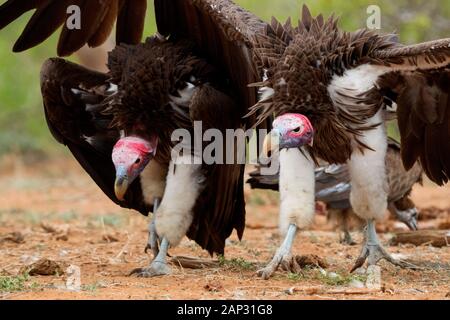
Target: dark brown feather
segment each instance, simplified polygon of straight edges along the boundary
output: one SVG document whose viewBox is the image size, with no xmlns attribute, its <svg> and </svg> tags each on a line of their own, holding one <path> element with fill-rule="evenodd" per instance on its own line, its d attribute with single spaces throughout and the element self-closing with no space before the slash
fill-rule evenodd
<svg viewBox="0 0 450 320">
<path fill-rule="evenodd" d="M 69 30 L 65 24 L 64 26 L 59 39 L 57 51 L 59 56 L 68 56 L 81 48 L 88 42 L 98 29 L 108 13 L 110 8 L 114 3 L 114 1 L 106 2 L 102 0 L 80 0 L 79 4 L 81 11 L 82 24 L 81 29 Z"/>
<path fill-rule="evenodd" d="M 65 21 L 67 7 L 71 4 L 71 0 L 59 0 L 57 1 L 46 1 L 41 3 L 37 3 L 39 6 L 26 26 L 23 32 L 13 47 L 13 52 L 20 52 L 33 47 L 43 42 L 59 28 Z"/>
<path fill-rule="evenodd" d="M 121 0 L 119 4 L 120 12 L 117 20 L 116 35 L 116 40 L 117 44 L 137 44 L 141 41 L 143 33 L 144 27 L 147 8 L 147 0 Z"/>
<path fill-rule="evenodd" d="M 95 47 L 104 43 L 111 32 L 115 21 L 117 20 L 116 43 L 136 44 L 140 42 L 142 37 L 147 7 L 147 0 L 115 0 L 109 1 L 101 0 L 10 0 L 0 6 L 0 29 L 11 23 L 24 13 L 33 9 L 37 9 L 14 46 L 13 51 L 18 52 L 23 51 L 33 47 L 43 42 L 59 28 L 68 19 L 67 8 L 71 5 L 76 5 L 80 7 L 82 15 L 82 29 L 68 30 L 66 25 L 63 29 L 58 46 L 58 56 L 67 56 L 78 50 L 86 44 Z"/>
<path fill-rule="evenodd" d="M 26 12 L 41 6 L 48 0 L 7 0 L 0 8 L 0 30 L 15 20 Z"/>
<path fill-rule="evenodd" d="M 125 201 L 118 201 L 114 192 L 115 169 L 111 159 L 112 148 L 119 137 L 119 131 L 109 128 L 110 119 L 101 114 L 103 100 L 109 95 L 104 91 L 108 86 L 108 75 L 91 71 L 60 59 L 50 59 L 43 65 L 41 73 L 41 87 L 44 104 L 44 109 L 48 126 L 52 134 L 58 142 L 67 146 L 77 160 L 107 196 L 114 202 L 122 207 L 135 209 L 146 216 L 152 207 L 144 202 L 139 178 L 131 185 L 125 197 Z M 86 98 L 90 104 L 96 103 L 98 108 L 93 111 L 87 111 Z M 82 92 L 86 97 L 81 98 L 74 93 L 72 88 Z M 90 137 L 91 143 L 86 142 L 85 137 Z"/>
<path fill-rule="evenodd" d="M 397 112 L 402 144 L 402 157 L 405 168 L 410 169 L 418 159 L 426 174 L 435 182 L 441 185 L 448 182 L 450 174 L 450 100 L 449 96 L 450 88 L 450 69 L 446 68 L 431 70 L 420 70 L 413 72 L 406 72 L 398 71 L 389 73 L 379 78 L 378 85 L 383 92 L 393 91 L 398 108 Z"/>
<path fill-rule="evenodd" d="M 346 70 L 374 60 L 369 56 L 377 50 L 397 46 L 390 36 L 378 36 L 373 31 L 363 30 L 351 33 L 341 31 L 337 26 L 337 20 L 332 17 L 325 21 L 321 15 L 313 19 L 308 8 L 304 5 L 301 20 L 297 28 L 292 28 L 289 21 L 283 26 L 274 19 L 270 28 L 263 34 L 256 35 L 255 57 L 263 67 L 268 69 L 269 80 L 262 85 L 274 88 L 275 93 L 269 100 L 258 102 L 249 113 L 259 112 L 258 121 L 263 121 L 273 115 L 277 116 L 286 113 L 301 113 L 309 118 L 315 130 L 313 156 L 323 159 L 331 163 L 345 163 L 349 158 L 355 146 L 362 150 L 369 148 L 360 139 L 364 132 L 378 126 L 367 124 L 367 120 L 374 116 L 383 105 L 383 98 L 378 91 L 370 91 L 362 95 L 356 95 L 351 92 L 340 92 L 333 102 L 328 92 L 328 87 L 334 75 L 342 75 Z"/>
<path fill-rule="evenodd" d="M 215 66 L 223 79 L 227 79 L 228 84 L 220 90 L 233 97 L 234 101 L 222 104 L 228 112 L 223 114 L 211 101 L 209 106 L 205 105 L 210 99 L 204 95 L 212 95 L 211 91 L 203 90 L 199 93 L 203 95 L 195 112 L 190 114 L 195 119 L 200 119 L 217 128 L 247 128 L 254 124 L 255 118 L 240 119 L 258 99 L 257 88 L 249 88 L 247 84 L 261 81 L 264 72 L 251 60 L 255 34 L 267 29 L 267 24 L 228 0 L 193 0 L 189 1 L 177 0 L 170 1 L 155 0 L 155 9 L 158 29 L 159 33 L 173 41 L 179 39 L 189 39 L 194 43 L 199 55 Z M 206 168 L 209 184 L 199 199 L 196 205 L 194 221 L 187 235 L 209 251 L 223 253 L 225 241 L 235 228 L 241 238 L 245 224 L 245 207 L 243 195 L 243 165 L 217 165 Z"/>
<path fill-rule="evenodd" d="M 115 21 L 118 14 L 119 7 L 119 0 L 110 0 L 110 4 L 107 13 L 104 18 L 100 25 L 95 32 L 91 38 L 89 39 L 88 44 L 91 47 L 97 47 L 101 45 L 108 39 L 111 32 L 114 26 Z"/>
</svg>

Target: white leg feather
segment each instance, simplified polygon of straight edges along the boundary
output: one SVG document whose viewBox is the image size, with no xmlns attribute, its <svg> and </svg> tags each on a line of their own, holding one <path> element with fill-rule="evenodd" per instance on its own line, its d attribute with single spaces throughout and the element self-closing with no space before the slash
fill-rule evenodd
<svg viewBox="0 0 450 320">
<path fill-rule="evenodd" d="M 386 174 L 385 161 L 387 146 L 386 130 L 384 125 L 380 125 L 375 130 L 366 131 L 360 140 L 376 151 L 364 150 L 364 154 L 357 150 L 353 153 L 349 162 L 349 167 L 352 189 L 351 188 L 350 200 L 355 213 L 363 219 L 381 219 L 385 214 L 387 207 L 387 203 L 388 187 Z M 382 123 L 382 116 L 381 111 L 369 121 L 372 123 Z"/>
<path fill-rule="evenodd" d="M 297 149 L 284 149 L 280 151 L 280 176 L 279 180 L 280 200 L 280 231 L 285 234 L 290 224 L 295 224 L 299 229 L 306 228 L 312 223 L 315 211 L 315 177 L 314 173 L 315 165 L 313 161 L 307 153 L 303 154 Z"/>
<path fill-rule="evenodd" d="M 156 230 L 159 236 L 168 240 L 171 246 L 177 246 L 185 235 L 193 219 L 193 208 L 199 195 L 202 190 L 202 185 L 203 177 L 201 173 L 201 165 L 191 164 L 191 160 L 178 158 L 182 161 L 175 164 L 173 160 L 170 164 L 165 191 L 161 204 L 156 213 Z M 192 156 L 186 156 L 190 159 Z"/>
</svg>

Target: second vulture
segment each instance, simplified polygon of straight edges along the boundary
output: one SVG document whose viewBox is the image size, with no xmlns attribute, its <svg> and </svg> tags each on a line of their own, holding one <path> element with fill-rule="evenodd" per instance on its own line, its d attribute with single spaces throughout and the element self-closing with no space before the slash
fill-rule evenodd
<svg viewBox="0 0 450 320">
<path fill-rule="evenodd" d="M 377 237 L 374 220 L 383 217 L 387 208 L 388 188 L 385 164 L 387 141 L 383 113 L 388 106 L 396 109 L 401 137 L 401 156 L 406 169 L 410 169 L 418 159 L 429 178 L 439 184 L 446 183 L 450 176 L 450 38 L 420 44 L 407 46 L 399 44 L 395 36 L 378 34 L 372 30 L 363 29 L 355 32 L 344 32 L 337 27 L 338 20 L 333 17 L 325 20 L 321 14 L 314 19 L 305 5 L 298 27 L 293 27 L 289 19 L 284 25 L 273 19 L 271 26 L 265 34 L 256 36 L 256 56 L 261 66 L 267 70 L 267 80 L 258 84 L 272 93 L 253 107 L 252 112 L 260 112 L 260 122 L 274 115 L 273 130 L 266 144 L 268 148 L 280 152 L 280 203 L 281 226 L 286 234 L 285 240 L 268 266 L 260 271 L 261 277 L 268 278 L 284 260 L 289 265 L 292 243 L 298 229 L 308 228 L 314 214 L 315 177 L 314 173 L 315 165 L 320 159 L 332 164 L 348 163 L 352 186 L 350 200 L 353 209 L 358 216 L 367 221 L 366 241 L 352 270 L 363 265 L 366 259 L 371 266 L 383 258 L 396 265 L 404 267 L 415 267 L 407 262 L 394 259 L 384 250 Z"/>
</svg>

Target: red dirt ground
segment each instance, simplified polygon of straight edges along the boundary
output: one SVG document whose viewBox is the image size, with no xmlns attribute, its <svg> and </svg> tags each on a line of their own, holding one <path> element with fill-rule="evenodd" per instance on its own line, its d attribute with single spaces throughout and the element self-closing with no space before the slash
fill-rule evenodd
<svg viewBox="0 0 450 320">
<path fill-rule="evenodd" d="M 70 264 L 81 267 L 81 291 L 70 291 L 65 288 L 66 275 L 42 276 L 30 276 L 14 290 L 8 285 L 0 286 L 0 298 L 7 299 L 444 299 L 450 295 L 450 247 L 437 248 L 427 245 L 416 247 L 412 245 L 389 246 L 388 241 L 395 231 L 405 230 L 401 224 L 388 219 L 377 227 L 383 232 L 380 236 L 389 252 L 415 260 L 439 262 L 441 266 L 418 271 L 400 269 L 384 262 L 380 263 L 382 274 L 382 285 L 380 290 L 364 292 L 356 288 L 365 277 L 348 273 L 359 251 L 359 246 L 348 246 L 338 243 L 338 236 L 327 222 L 325 216 L 318 214 L 311 230 L 300 233 L 296 240 L 294 250 L 296 254 L 316 254 L 329 264 L 326 277 L 317 269 L 307 268 L 299 274 L 289 274 L 280 270 L 271 280 L 260 280 L 255 274 L 256 269 L 270 260 L 280 241 L 277 231 L 278 194 L 271 192 L 246 190 L 248 207 L 247 228 L 241 243 L 234 234 L 228 241 L 225 263 L 218 267 L 192 270 L 172 265 L 173 273 L 169 276 L 147 279 L 128 276 L 130 270 L 147 265 L 152 255 L 143 253 L 147 237 L 147 220 L 137 213 L 119 208 L 106 198 L 91 180 L 70 158 L 30 165 L 13 157 L 5 157 L 0 164 L 0 279 L 15 279 L 21 268 L 42 258 L 56 261 L 63 269 Z M 450 228 L 450 186 L 437 188 L 429 183 L 414 188 L 413 197 L 418 207 L 424 211 L 418 227 L 427 229 Z M 193 242 L 185 238 L 178 248 L 171 249 L 170 254 L 210 258 Z M 361 241 L 360 233 L 352 232 L 357 241 Z"/>
</svg>

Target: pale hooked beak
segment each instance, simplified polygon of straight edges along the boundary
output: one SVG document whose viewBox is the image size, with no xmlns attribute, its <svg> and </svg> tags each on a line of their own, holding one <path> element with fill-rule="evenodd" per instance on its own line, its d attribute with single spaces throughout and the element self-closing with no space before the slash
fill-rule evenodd
<svg viewBox="0 0 450 320">
<path fill-rule="evenodd" d="M 418 230 L 418 219 L 419 213 L 417 209 L 415 208 L 410 208 L 412 209 L 405 210 L 403 211 L 395 209 L 396 217 L 397 215 L 398 220 L 402 221 L 409 229 L 413 231 Z"/>
<path fill-rule="evenodd" d="M 279 149 L 280 133 L 278 129 L 272 129 L 272 131 L 267 135 L 266 136 L 263 143 L 263 154 L 265 157 L 269 157 L 269 152 L 273 154 L 274 152 L 275 151 Z"/>
<path fill-rule="evenodd" d="M 128 170 L 124 167 L 118 167 L 116 170 L 116 178 L 115 182 L 114 187 L 115 194 L 118 200 L 123 201 L 126 193 L 128 189 L 129 185 L 127 171 Z"/>
</svg>

